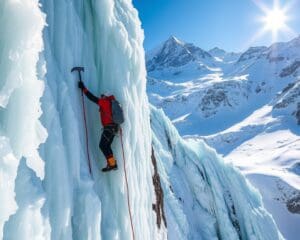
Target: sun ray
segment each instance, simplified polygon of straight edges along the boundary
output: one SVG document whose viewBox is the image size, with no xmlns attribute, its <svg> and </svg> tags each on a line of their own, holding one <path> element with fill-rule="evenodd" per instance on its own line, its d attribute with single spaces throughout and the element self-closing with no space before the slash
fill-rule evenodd
<svg viewBox="0 0 300 240">
<path fill-rule="evenodd" d="M 244 44 L 242 47 L 242 49 L 246 50 L 246 48 L 247 48 L 257 41 L 260 38 L 266 33 L 266 29 L 263 28 L 261 29 L 255 33 L 255 35 L 250 39 L 246 42 Z"/>
<path fill-rule="evenodd" d="M 295 3 L 295 0 L 293 0 L 281 7 L 280 0 L 273 0 L 273 4 L 272 7 L 268 7 L 263 1 L 259 0 L 252 0 L 253 3 L 263 12 L 264 16 L 260 17 L 259 20 L 263 25 L 263 27 L 250 39 L 249 44 L 250 45 L 258 39 L 267 33 L 271 34 L 272 42 L 277 41 L 279 34 L 287 34 L 295 36 L 298 35 L 287 25 L 291 18 L 288 13 Z"/>
<path fill-rule="evenodd" d="M 267 12 L 269 10 L 268 6 L 264 4 L 261 0 L 252 0 L 252 1 L 258 8 L 264 12 Z"/>
</svg>

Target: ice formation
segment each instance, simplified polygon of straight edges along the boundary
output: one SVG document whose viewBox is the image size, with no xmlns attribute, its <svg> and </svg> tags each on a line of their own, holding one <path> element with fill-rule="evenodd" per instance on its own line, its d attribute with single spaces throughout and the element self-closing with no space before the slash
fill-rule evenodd
<svg viewBox="0 0 300 240">
<path fill-rule="evenodd" d="M 253 188 L 241 173 L 231 165 L 225 164 L 223 160 L 216 154 L 216 151 L 207 146 L 202 140 L 197 141 L 193 140 L 186 141 L 181 138 L 169 119 L 164 115 L 163 111 L 152 108 L 151 115 L 151 119 L 153 134 L 153 144 L 159 166 L 159 172 L 162 178 L 162 183 L 165 195 L 167 222 L 168 220 L 168 229 L 172 229 L 172 231 L 168 231 L 169 239 L 260 239 L 283 239 L 282 235 L 280 234 L 272 217 L 263 207 L 261 196 L 257 190 Z"/>
<path fill-rule="evenodd" d="M 0 239 L 79 239 L 132 239 L 127 204 L 127 196 L 123 171 L 125 166 L 128 174 L 130 201 L 134 227 L 135 239 L 167 239 L 167 229 L 164 225 L 157 227 L 155 213 L 152 208 L 155 201 L 154 187 L 152 182 L 153 168 L 151 157 L 152 134 L 150 124 L 150 112 L 146 92 L 146 76 L 143 43 L 143 35 L 137 13 L 130 0 L 106 0 L 100 1 L 88 0 L 1 0 L 0 5 L 0 64 L 0 104 L 1 108 L 0 143 Z M 71 67 L 85 65 L 84 82 L 95 95 L 105 91 L 111 91 L 123 105 L 126 121 L 122 126 L 126 161 L 124 167 L 122 159 L 120 137 L 114 141 L 113 146 L 120 170 L 109 174 L 102 174 L 99 170 L 105 161 L 98 148 L 98 143 L 101 129 L 97 106 L 86 102 L 90 149 L 92 160 L 92 177 L 89 173 L 86 154 L 80 93 L 77 87 L 76 76 L 70 73 Z M 240 225 L 244 239 L 262 239 L 259 224 L 263 221 L 273 239 L 279 238 L 279 234 L 269 215 L 264 211 L 258 198 L 254 197 L 249 205 L 245 198 L 236 196 L 241 202 L 236 206 L 241 207 L 245 203 L 245 212 L 241 212 L 241 217 L 246 224 Z M 170 216 L 169 240 L 178 233 L 183 239 L 198 235 L 184 235 L 190 233 L 187 229 L 188 223 L 196 223 L 180 213 L 183 211 L 175 197 L 169 198 L 170 192 L 166 190 L 167 197 L 163 200 L 171 206 L 167 210 L 177 212 L 178 219 Z M 212 239 L 208 234 L 225 239 L 229 236 L 237 236 L 228 216 L 218 236 L 211 228 L 204 229 L 199 226 L 195 229 L 206 234 L 199 235 L 205 239 Z M 213 162 L 210 167 L 211 171 L 222 171 L 209 177 L 210 181 L 216 181 L 219 187 L 226 167 L 205 148 L 199 148 L 199 151 L 206 151 L 221 169 L 214 169 Z M 216 204 L 213 210 L 204 204 L 208 196 L 202 195 L 201 204 L 224 217 L 225 202 L 220 196 L 205 204 Z M 234 172 L 245 188 L 243 192 L 250 196 L 258 194 L 250 189 L 242 177 Z M 198 216 L 202 221 L 213 222 L 213 218 L 203 210 L 204 215 Z M 156 147 L 157 166 L 163 166 L 163 158 Z M 256 212 L 260 216 L 247 218 L 244 214 Z M 206 186 L 203 181 L 201 186 L 195 185 L 195 192 Z M 167 122 L 163 116 L 158 122 Z M 219 195 L 224 191 L 208 193 Z M 156 132 L 155 145 L 159 146 Z"/>
</svg>

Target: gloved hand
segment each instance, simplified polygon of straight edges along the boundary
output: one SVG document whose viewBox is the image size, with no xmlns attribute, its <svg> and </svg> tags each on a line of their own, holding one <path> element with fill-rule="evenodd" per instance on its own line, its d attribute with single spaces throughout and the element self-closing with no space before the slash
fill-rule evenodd
<svg viewBox="0 0 300 240">
<path fill-rule="evenodd" d="M 84 83 L 81 81 L 79 81 L 78 84 L 78 88 L 82 89 L 82 91 L 85 87 Z"/>
</svg>

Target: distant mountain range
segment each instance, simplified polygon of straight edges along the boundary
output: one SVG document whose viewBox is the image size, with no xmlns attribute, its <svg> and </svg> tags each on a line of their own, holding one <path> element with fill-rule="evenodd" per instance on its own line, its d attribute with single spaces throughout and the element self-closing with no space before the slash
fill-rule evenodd
<svg viewBox="0 0 300 240">
<path fill-rule="evenodd" d="M 226 129 L 247 116 L 256 109 L 272 100 L 276 101 L 277 93 L 299 80 L 300 72 L 300 37 L 286 43 L 276 43 L 269 47 L 252 47 L 243 53 L 230 53 L 218 48 L 206 51 L 192 44 L 183 42 L 172 36 L 157 48 L 149 52 L 146 57 L 148 76 L 148 90 L 151 102 L 157 106 L 162 107 L 175 124 L 181 133 L 185 135 L 198 134 L 203 135 L 212 134 Z M 298 110 L 296 105 L 291 113 Z M 223 122 L 219 122 L 219 118 L 225 118 Z"/>
<path fill-rule="evenodd" d="M 241 169 L 248 177 L 262 192 L 267 209 L 274 215 L 283 233 L 291 239 L 300 234 L 295 225 L 300 225 L 300 110 L 300 37 L 284 43 L 275 43 L 270 46 L 251 47 L 243 53 L 229 53 L 217 47 L 207 51 L 190 43 L 186 43 L 172 36 L 159 46 L 146 54 L 146 63 L 148 74 L 148 95 L 151 103 L 163 109 L 181 133 L 187 138 L 200 138 L 205 140 L 228 160 Z"/>
</svg>

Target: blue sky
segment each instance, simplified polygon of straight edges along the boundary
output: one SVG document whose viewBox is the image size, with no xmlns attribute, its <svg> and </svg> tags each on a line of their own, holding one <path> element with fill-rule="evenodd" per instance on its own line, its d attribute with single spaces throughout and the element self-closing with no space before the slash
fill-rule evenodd
<svg viewBox="0 0 300 240">
<path fill-rule="evenodd" d="M 145 32 L 145 41 L 144 43 L 146 50 L 152 49 L 171 35 L 173 35 L 184 41 L 193 43 L 202 48 L 207 50 L 216 46 L 224 49 L 228 51 L 242 51 L 250 46 L 269 45 L 272 43 L 272 32 L 267 32 L 258 38 L 253 39 L 256 33 L 262 29 L 264 24 L 259 19 L 266 14 L 253 2 L 263 2 L 268 8 L 272 8 L 274 0 L 133 0 L 134 6 L 138 9 L 140 18 Z M 300 0 L 281 0 L 279 5 L 283 6 L 292 5 L 287 13 L 289 19 L 286 24 L 294 31 L 294 34 L 286 32 L 279 32 L 277 41 L 287 41 L 300 34 Z"/>
</svg>

